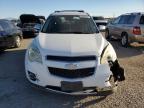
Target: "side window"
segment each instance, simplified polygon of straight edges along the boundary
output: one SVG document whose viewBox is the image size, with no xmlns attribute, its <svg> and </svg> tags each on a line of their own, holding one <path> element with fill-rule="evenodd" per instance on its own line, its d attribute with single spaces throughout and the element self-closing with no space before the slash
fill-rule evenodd
<svg viewBox="0 0 144 108">
<path fill-rule="evenodd" d="M 140 19 L 139 25 L 140 24 L 144 24 L 144 15 L 142 15 Z"/>
<path fill-rule="evenodd" d="M 127 23 L 128 24 L 132 24 L 133 23 L 136 16 L 134 15 L 130 15 L 132 16 L 129 16 Z"/>
<path fill-rule="evenodd" d="M 119 24 L 132 24 L 135 18 L 135 16 L 133 15 L 126 15 L 122 16 L 119 22 Z"/>
<path fill-rule="evenodd" d="M 123 15 L 125 16 L 122 16 L 119 22 L 119 24 L 126 24 L 128 20 L 129 16 L 127 15 Z"/>
<path fill-rule="evenodd" d="M 121 18 L 122 17 L 117 17 L 113 22 L 113 24 L 118 24 Z"/>
</svg>

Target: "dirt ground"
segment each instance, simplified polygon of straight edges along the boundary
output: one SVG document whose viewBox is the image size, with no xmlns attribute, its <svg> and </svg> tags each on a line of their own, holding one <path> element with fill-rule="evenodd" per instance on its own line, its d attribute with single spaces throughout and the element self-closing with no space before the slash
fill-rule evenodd
<svg viewBox="0 0 144 108">
<path fill-rule="evenodd" d="M 124 48 L 120 46 L 120 44 L 116 41 L 111 41 L 117 53 L 121 66 L 123 66 L 125 70 L 126 78 L 127 79 L 123 82 L 119 83 L 118 91 L 106 97 L 88 96 L 72 96 L 53 93 L 47 92 L 42 91 L 31 87 L 25 76 L 24 65 L 24 58 L 26 49 L 32 39 L 24 39 L 21 48 L 15 49 L 10 49 L 5 51 L 4 53 L 0 54 L 0 108 L 80 108 L 97 108 L 144 108 L 144 55 L 143 46 L 139 45 L 132 45 L 132 46 L 128 48 Z"/>
</svg>

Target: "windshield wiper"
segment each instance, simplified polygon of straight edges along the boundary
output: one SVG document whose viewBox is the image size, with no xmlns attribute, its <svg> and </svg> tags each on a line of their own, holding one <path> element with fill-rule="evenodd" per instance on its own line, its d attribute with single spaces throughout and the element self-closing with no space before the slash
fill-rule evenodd
<svg viewBox="0 0 144 108">
<path fill-rule="evenodd" d="M 91 34 L 88 32 L 65 32 L 67 33 L 78 34 Z"/>
<path fill-rule="evenodd" d="M 86 32 L 42 32 L 45 33 L 54 33 L 67 34 L 92 34 L 94 33 Z"/>
</svg>

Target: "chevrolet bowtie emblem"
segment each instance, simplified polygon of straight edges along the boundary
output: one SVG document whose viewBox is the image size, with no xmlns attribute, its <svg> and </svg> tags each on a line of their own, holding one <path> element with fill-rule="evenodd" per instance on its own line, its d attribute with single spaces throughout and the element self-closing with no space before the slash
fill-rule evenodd
<svg viewBox="0 0 144 108">
<path fill-rule="evenodd" d="M 69 63 L 71 64 L 66 64 L 65 67 L 66 69 L 73 70 L 77 69 L 78 65 L 77 64 Z"/>
</svg>

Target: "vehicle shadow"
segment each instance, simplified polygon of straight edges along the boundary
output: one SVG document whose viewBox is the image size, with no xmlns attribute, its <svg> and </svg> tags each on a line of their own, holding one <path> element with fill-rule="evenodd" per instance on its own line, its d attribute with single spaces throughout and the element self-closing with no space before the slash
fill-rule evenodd
<svg viewBox="0 0 144 108">
<path fill-rule="evenodd" d="M 4 77 L 8 76 L 11 77 L 15 76 L 16 73 L 16 77 L 20 72 L 21 74 L 24 70 L 24 60 L 25 52 L 26 50 L 24 49 L 22 50 L 15 50 L 9 51 L 7 50 L 0 53 L 0 72 L 1 76 L 0 74 L 1 78 L 2 76 Z"/>
<path fill-rule="evenodd" d="M 30 83 L 27 80 L 25 76 L 24 62 L 25 52 L 26 50 L 24 49 L 22 50 L 8 50 L 1 54 L 0 55 L 0 99 L 0 108 L 10 107 L 13 108 L 18 108 L 20 104 L 22 108 L 64 108 L 83 107 L 87 107 L 98 103 L 106 98 L 106 96 L 74 96 L 59 94 L 49 92 L 45 92 L 43 91 L 32 87 Z"/>
<path fill-rule="evenodd" d="M 138 44 L 136 45 L 132 44 L 126 48 L 122 47 L 119 41 L 120 40 L 112 40 L 110 41 L 109 41 L 113 46 L 117 54 L 118 58 L 123 58 L 135 56 L 142 55 L 143 54 L 144 46 L 140 45 L 142 44 Z"/>
<path fill-rule="evenodd" d="M 78 108 L 82 108 L 89 107 L 89 106 L 97 104 L 102 101 L 107 97 L 105 96 L 93 96 L 95 95 L 91 96 L 75 96 L 60 94 L 48 92 L 41 91 L 37 90 L 34 87 L 33 90 L 35 91 L 36 95 L 40 95 L 36 97 L 40 97 L 39 98 L 42 99 L 38 101 L 38 98 L 37 99 L 35 97 L 34 99 L 36 103 L 37 101 L 38 106 L 41 106 L 41 103 L 43 103 L 43 108 L 51 107 L 52 108 L 71 108 L 75 107 Z M 34 107 L 36 108 L 36 106 Z"/>
</svg>

